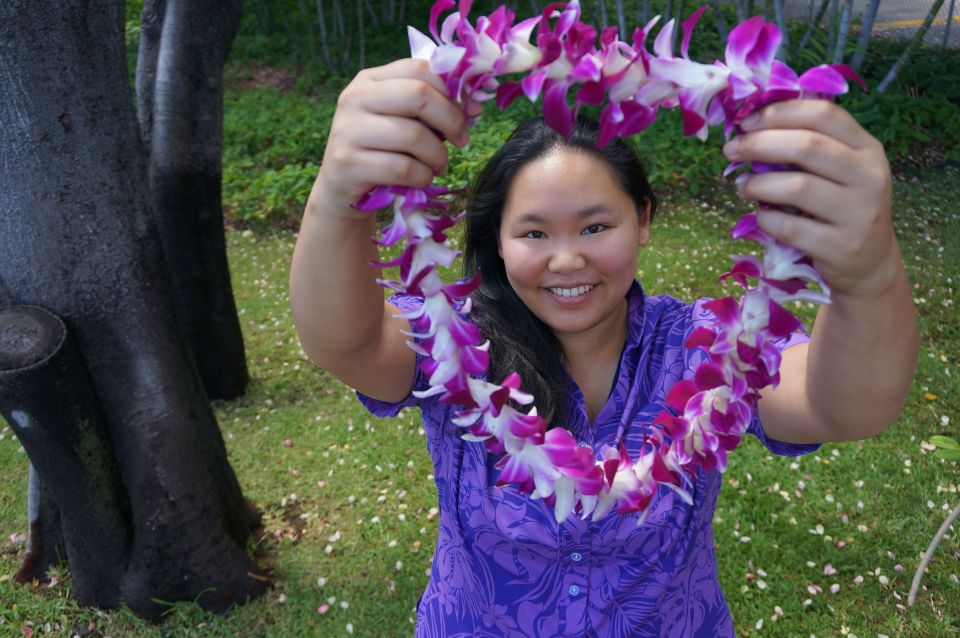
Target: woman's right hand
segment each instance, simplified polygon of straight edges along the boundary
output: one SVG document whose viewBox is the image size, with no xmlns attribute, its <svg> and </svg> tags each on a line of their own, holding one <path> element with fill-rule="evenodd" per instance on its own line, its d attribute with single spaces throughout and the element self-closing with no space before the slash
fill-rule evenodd
<svg viewBox="0 0 960 638">
<path fill-rule="evenodd" d="M 399 185 L 423 189 L 447 169 L 448 153 L 442 138 L 460 147 L 467 143 L 466 120 L 461 107 L 447 98 L 443 81 L 430 70 L 426 60 L 403 59 L 390 64 L 361 71 L 340 94 L 330 130 L 322 163 L 311 198 L 327 214 L 354 217 L 365 216 L 351 207 L 360 197 L 377 185 Z M 472 110 L 480 104 L 471 103 Z"/>
</svg>

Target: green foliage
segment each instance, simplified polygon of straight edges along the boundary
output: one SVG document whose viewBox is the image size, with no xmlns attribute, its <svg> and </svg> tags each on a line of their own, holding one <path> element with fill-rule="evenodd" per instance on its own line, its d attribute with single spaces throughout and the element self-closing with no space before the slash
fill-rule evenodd
<svg viewBox="0 0 960 638">
<path fill-rule="evenodd" d="M 241 92 L 228 92 L 225 100 L 223 175 L 223 194 L 225 209 L 236 221 L 260 224 L 267 222 L 289 227 L 298 221 L 323 154 L 334 106 L 331 101 L 318 101 L 299 94 L 283 94 L 275 89 L 266 88 Z"/>
<path fill-rule="evenodd" d="M 943 50 L 924 45 L 916 51 L 912 60 L 901 72 L 896 83 L 884 95 L 872 91 L 904 49 L 905 43 L 881 39 L 871 43 L 869 53 L 864 62 L 863 76 L 870 89 L 866 94 L 854 88 L 841 102 L 858 120 L 869 131 L 883 143 L 892 162 L 901 163 L 937 148 L 947 160 L 960 161 L 960 50 Z"/>
<path fill-rule="evenodd" d="M 939 457 L 948 461 L 960 462 L 960 443 L 953 439 L 945 436 L 935 435 L 930 438 L 930 443 L 940 448 L 934 453 Z"/>
<path fill-rule="evenodd" d="M 224 166 L 225 201 L 227 212 L 237 220 L 259 227 L 269 224 L 284 227 L 292 227 L 299 219 L 319 168 L 318 164 L 307 162 L 303 165 L 289 164 L 278 169 L 268 168 L 258 171 L 248 171 L 243 169 L 252 167 L 242 161 L 228 167 Z M 232 186 L 228 194 L 226 187 L 227 182 Z"/>
</svg>

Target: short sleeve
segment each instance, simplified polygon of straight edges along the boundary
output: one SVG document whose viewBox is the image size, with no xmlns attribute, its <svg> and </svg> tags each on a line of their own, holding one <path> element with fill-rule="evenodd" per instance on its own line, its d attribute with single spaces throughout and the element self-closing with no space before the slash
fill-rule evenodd
<svg viewBox="0 0 960 638">
<path fill-rule="evenodd" d="M 404 407 L 418 406 L 422 400 L 414 396 L 413 392 L 426 390 L 428 386 L 428 380 L 422 369 L 421 364 L 425 357 L 421 353 L 416 353 L 416 361 L 414 381 L 410 395 L 398 402 L 381 401 L 357 391 L 356 395 L 361 405 L 373 415 L 380 418 L 395 417 Z M 413 311 L 422 306 L 423 298 L 414 296 L 397 294 L 392 296 L 388 301 L 405 313 Z M 408 330 L 413 331 L 413 327 L 409 326 Z"/>
<path fill-rule="evenodd" d="M 783 442 L 767 436 L 764 429 L 758 412 L 755 411 L 747 432 L 757 438 L 771 454 L 782 456 L 794 457 L 815 452 L 820 448 L 822 444 L 800 444 Z M 699 327 L 711 327 L 716 321 L 715 316 L 704 306 L 711 299 L 699 299 L 691 306 L 691 319 L 688 334 Z M 786 337 L 779 339 L 774 342 L 776 346 L 781 353 L 788 348 L 809 341 L 811 337 L 802 329 L 792 333 Z M 686 363 L 689 369 L 695 370 L 707 356 L 704 350 L 698 348 L 688 354 Z"/>
</svg>

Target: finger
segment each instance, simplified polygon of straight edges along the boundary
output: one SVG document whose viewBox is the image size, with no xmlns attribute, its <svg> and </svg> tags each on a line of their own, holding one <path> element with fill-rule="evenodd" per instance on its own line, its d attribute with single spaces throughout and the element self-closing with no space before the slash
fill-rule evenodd
<svg viewBox="0 0 960 638">
<path fill-rule="evenodd" d="M 850 208 L 845 204 L 846 190 L 832 181 L 807 173 L 790 171 L 756 174 L 738 186 L 741 196 L 747 200 L 794 207 L 825 223 L 840 224 L 849 220 L 844 218 L 844 212 Z"/>
<path fill-rule="evenodd" d="M 446 87 L 442 79 L 436 74 L 431 71 L 427 61 L 408 58 L 395 61 L 383 66 L 370 68 L 362 72 L 366 77 L 375 81 L 382 81 L 392 79 L 408 79 L 425 81 L 432 86 L 440 93 L 446 96 Z"/>
<path fill-rule="evenodd" d="M 460 108 L 430 85 L 419 80 L 400 78 L 394 78 L 377 82 L 376 87 L 377 95 L 366 95 L 359 100 L 370 111 L 384 115 L 393 115 L 419 119 L 432 129 L 439 132 L 444 138 L 461 145 L 466 127 L 466 120 Z"/>
<path fill-rule="evenodd" d="M 423 163 L 431 167 L 435 175 L 441 175 L 446 168 L 448 157 L 447 149 L 437 138 L 435 134 L 422 123 L 413 119 L 394 116 L 367 117 L 371 120 L 368 126 L 361 125 L 356 133 L 355 143 L 364 148 L 372 150 L 382 150 L 408 154 Z"/>
<path fill-rule="evenodd" d="M 483 103 L 479 101 L 472 98 L 468 98 L 465 110 L 466 116 L 469 118 L 475 118 L 481 114 L 483 107 Z"/>
<path fill-rule="evenodd" d="M 365 149 L 354 154 L 351 163 L 358 170 L 362 171 L 362 181 L 366 183 L 364 192 L 376 185 L 398 185 L 423 189 L 431 183 L 434 177 L 434 172 L 430 166 L 409 155 L 385 151 Z"/>
<path fill-rule="evenodd" d="M 732 161 L 749 162 L 762 162 L 793 165 L 836 183 L 847 184 L 856 181 L 858 166 L 853 149 L 836 139 L 817 131 L 793 129 L 767 129 L 748 133 L 727 143 L 724 148 L 724 152 Z"/>
<path fill-rule="evenodd" d="M 767 209 L 760 209 L 757 213 L 757 222 L 760 228 L 775 238 L 802 251 L 815 260 L 829 260 L 830 256 L 838 253 L 837 234 L 835 227 L 817 220 L 779 211 Z"/>
<path fill-rule="evenodd" d="M 879 144 L 846 110 L 829 101 L 820 99 L 796 99 L 771 104 L 756 112 L 741 122 L 741 128 L 746 132 L 772 128 L 803 129 L 817 131 L 833 138 L 855 149 L 863 149 Z"/>
</svg>

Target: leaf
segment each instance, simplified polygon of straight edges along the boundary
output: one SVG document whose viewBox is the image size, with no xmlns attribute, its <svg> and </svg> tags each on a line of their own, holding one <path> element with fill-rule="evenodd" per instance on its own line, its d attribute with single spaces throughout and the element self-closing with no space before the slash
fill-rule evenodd
<svg viewBox="0 0 960 638">
<path fill-rule="evenodd" d="M 946 450 L 936 450 L 935 455 L 948 461 L 960 462 L 960 449 L 955 450 L 953 449 Z"/>
<path fill-rule="evenodd" d="M 938 399 L 937 395 L 930 392 L 926 392 L 923 394 L 923 398 L 929 401 L 934 401 Z"/>
<path fill-rule="evenodd" d="M 953 450 L 960 450 L 960 443 L 949 437 L 939 435 L 930 436 L 930 443 L 941 448 Z"/>
</svg>

